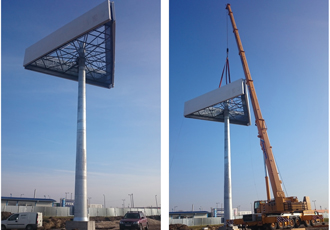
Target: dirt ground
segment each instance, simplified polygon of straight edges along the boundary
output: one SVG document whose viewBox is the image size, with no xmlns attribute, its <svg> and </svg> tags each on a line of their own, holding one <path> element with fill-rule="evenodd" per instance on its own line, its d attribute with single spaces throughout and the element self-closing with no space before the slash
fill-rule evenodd
<svg viewBox="0 0 330 230">
<path fill-rule="evenodd" d="M 169 230 L 197 230 L 204 229 L 206 226 L 208 229 L 209 230 L 218 230 L 220 226 L 223 226 L 221 225 L 214 225 L 210 226 L 210 225 L 200 227 L 196 226 L 198 227 L 190 227 L 186 225 L 182 224 L 170 224 L 169 226 Z"/>
<path fill-rule="evenodd" d="M 119 224 L 120 220 L 116 220 L 114 221 L 98 221 L 95 223 L 96 227 L 96 229 L 108 230 L 112 229 L 113 230 L 119 230 Z M 159 220 L 155 220 L 155 219 L 148 218 L 149 226 L 149 230 L 160 230 L 161 226 L 160 228 L 161 222 Z"/>
<path fill-rule="evenodd" d="M 187 226 L 188 225 L 178 224 L 170 224 L 169 226 L 169 230 L 189 230 L 192 229 Z"/>
<path fill-rule="evenodd" d="M 91 217 L 90 219 L 91 221 L 95 221 L 95 225 L 96 229 L 109 230 L 119 230 L 119 223 L 122 218 L 123 217 Z M 43 227 L 39 229 L 42 230 L 46 230 L 50 229 L 55 230 L 65 230 L 65 225 L 66 221 L 68 221 L 72 219 L 68 217 L 45 217 L 43 220 Z M 152 217 L 148 217 L 149 226 L 149 230 L 160 230 L 161 226 L 160 216 L 154 216 Z M 12 214 L 7 212 L 2 212 L 1 214 L 1 218 L 2 220 L 7 218 Z"/>
</svg>

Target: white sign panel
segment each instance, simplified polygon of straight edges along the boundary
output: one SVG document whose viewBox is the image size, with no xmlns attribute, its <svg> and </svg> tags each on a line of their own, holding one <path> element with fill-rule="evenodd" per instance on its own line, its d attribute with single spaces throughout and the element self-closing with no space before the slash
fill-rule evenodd
<svg viewBox="0 0 330 230">
<path fill-rule="evenodd" d="M 107 0 L 74 20 L 57 30 L 41 40 L 26 49 L 25 54 L 24 61 L 23 65 L 25 66 L 31 63 L 66 44 L 71 41 L 108 22 L 111 21 L 114 16 L 111 13 L 110 1 Z"/>
<path fill-rule="evenodd" d="M 237 97 L 244 94 L 244 79 L 240 79 L 236 81 L 202 95 L 186 102 L 185 101 L 184 110 L 184 115 L 185 117 L 191 114 L 206 108 L 236 97 Z"/>
</svg>

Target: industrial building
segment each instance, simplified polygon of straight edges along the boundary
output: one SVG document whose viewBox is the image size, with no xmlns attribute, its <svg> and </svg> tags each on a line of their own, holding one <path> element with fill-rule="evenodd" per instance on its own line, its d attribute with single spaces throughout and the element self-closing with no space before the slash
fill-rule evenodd
<svg viewBox="0 0 330 230">
<path fill-rule="evenodd" d="M 55 205 L 56 200 L 52 199 L 42 198 L 32 198 L 14 197 L 1 197 L 1 206 L 30 206 L 49 207 L 54 207 Z"/>
</svg>

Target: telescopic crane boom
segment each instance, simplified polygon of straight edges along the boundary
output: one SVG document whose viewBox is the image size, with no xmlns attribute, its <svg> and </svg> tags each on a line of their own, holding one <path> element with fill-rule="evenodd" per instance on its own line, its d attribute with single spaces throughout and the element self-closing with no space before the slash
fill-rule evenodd
<svg viewBox="0 0 330 230">
<path fill-rule="evenodd" d="M 284 198 L 285 196 L 281 185 L 281 181 L 278 175 L 278 173 L 268 135 L 265 120 L 263 119 L 261 111 L 256 93 L 251 75 L 249 69 L 246 57 L 236 25 L 231 8 L 230 4 L 228 4 L 227 7 L 233 28 L 233 32 L 234 32 L 244 72 L 249 91 L 254 113 L 255 119 L 255 123 L 258 129 L 258 136 L 260 139 L 260 145 L 264 154 L 264 157 L 270 179 L 271 185 L 273 192 L 274 198 Z M 267 196 L 268 200 L 270 200 L 270 195 L 269 193 L 267 176 L 266 174 Z"/>
<path fill-rule="evenodd" d="M 304 197 L 304 201 L 300 203 L 296 197 L 286 197 L 282 188 L 281 183 L 273 154 L 268 135 L 267 131 L 267 127 L 264 119 L 263 119 L 253 82 L 248 65 L 245 53 L 242 44 L 234 18 L 231 8 L 230 4 L 227 4 L 226 8 L 229 14 L 236 40 L 245 76 L 249 91 L 255 118 L 255 123 L 258 129 L 258 138 L 260 138 L 260 144 L 264 157 L 265 164 L 267 169 L 273 193 L 274 199 L 270 199 L 270 195 L 267 172 L 265 177 L 266 179 L 267 202 L 259 202 L 258 207 L 255 207 L 255 212 L 270 214 L 302 212 L 305 210 L 311 210 L 310 202 L 308 197 Z"/>
</svg>

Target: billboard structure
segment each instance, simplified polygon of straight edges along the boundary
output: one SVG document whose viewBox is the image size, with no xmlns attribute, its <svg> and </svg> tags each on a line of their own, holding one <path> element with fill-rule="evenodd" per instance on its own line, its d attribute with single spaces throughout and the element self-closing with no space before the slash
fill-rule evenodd
<svg viewBox="0 0 330 230">
<path fill-rule="evenodd" d="M 78 81 L 79 69 L 78 65 L 79 49 L 80 44 L 84 44 L 86 63 L 86 83 L 111 89 L 114 85 L 114 67 L 115 45 L 115 23 L 114 4 L 106 1 L 67 24 L 41 40 L 26 49 L 23 66 L 27 69 L 68 79 Z"/>
<path fill-rule="evenodd" d="M 77 128 L 76 172 L 75 179 L 75 203 L 74 222 L 88 222 L 87 205 L 87 196 L 86 141 L 86 84 L 89 84 L 109 89 L 114 87 L 114 71 L 115 49 L 115 18 L 114 3 L 107 0 L 65 25 L 26 49 L 23 66 L 27 69 L 71 80 L 78 81 L 78 105 Z M 86 229 L 81 225 L 74 227 L 81 229 Z"/>
<path fill-rule="evenodd" d="M 230 137 L 230 130 L 229 123 L 247 126 L 251 124 L 249 106 L 248 93 L 245 81 L 246 80 L 240 79 L 236 81 L 202 95 L 186 102 L 184 106 L 184 117 L 219 122 L 224 122 L 225 126 L 224 137 L 224 164 L 225 162 L 224 171 L 224 215 L 225 221 L 232 219 L 232 200 L 231 177 L 231 160 Z"/>
<path fill-rule="evenodd" d="M 192 118 L 211 121 L 224 122 L 225 116 L 225 109 L 227 105 L 229 112 L 230 123 L 249 126 L 251 122 L 250 119 L 250 115 L 248 103 L 249 103 L 246 89 L 245 82 L 242 78 L 236 81 L 202 95 L 189 101 L 185 102 L 184 111 L 184 116 L 188 118 Z"/>
</svg>

